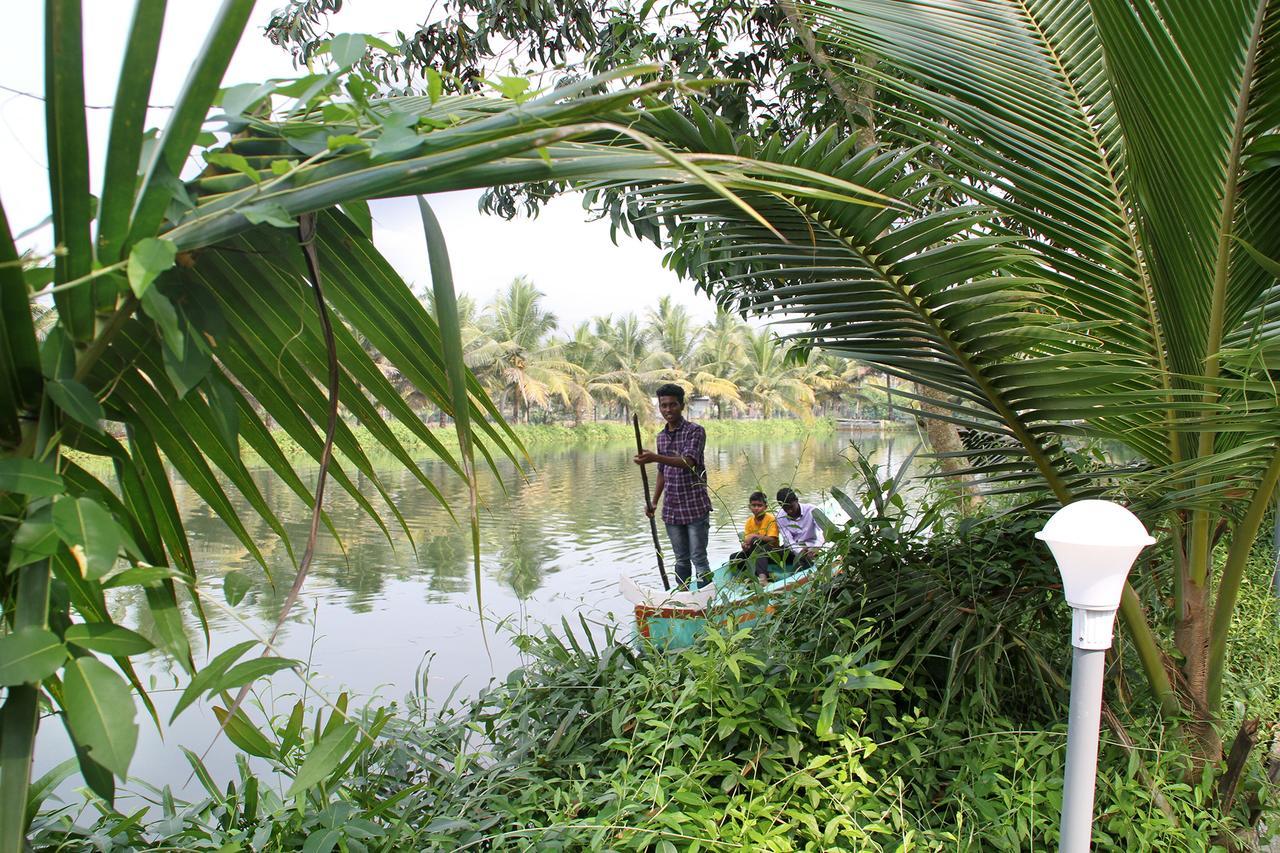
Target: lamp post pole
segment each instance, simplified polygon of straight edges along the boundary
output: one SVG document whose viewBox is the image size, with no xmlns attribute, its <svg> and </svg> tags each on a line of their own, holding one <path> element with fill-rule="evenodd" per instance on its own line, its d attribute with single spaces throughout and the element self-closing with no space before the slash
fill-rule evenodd
<svg viewBox="0 0 1280 853">
<path fill-rule="evenodd" d="M 1123 507 L 1107 501 L 1083 500 L 1062 507 L 1035 536 L 1049 545 L 1062 576 L 1064 594 L 1073 611 L 1072 632 L 1073 657 L 1066 760 L 1060 830 L 1060 853 L 1086 853 L 1090 847 L 1099 740 L 1105 654 L 1112 642 L 1114 622 L 1127 574 L 1139 552 L 1154 542 L 1138 519 Z"/>
<path fill-rule="evenodd" d="M 1113 621 L 1116 612 L 1073 608 L 1073 651 L 1066 762 L 1060 828 L 1060 852 L 1071 853 L 1089 850 L 1091 835 L 1100 731 L 1100 721 L 1106 649 L 1111 646 Z"/>
</svg>

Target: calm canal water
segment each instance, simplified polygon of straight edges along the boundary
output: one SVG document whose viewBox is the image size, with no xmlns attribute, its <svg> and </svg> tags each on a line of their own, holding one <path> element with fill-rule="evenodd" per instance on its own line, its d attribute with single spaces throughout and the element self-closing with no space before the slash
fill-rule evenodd
<svg viewBox="0 0 1280 853">
<path fill-rule="evenodd" d="M 382 480 L 407 521 L 416 549 L 386 511 L 389 539 L 342 490 L 330 483 L 325 503 L 343 542 L 322 533 L 310 576 L 278 643 L 280 655 L 310 662 L 310 691 L 398 701 L 416 688 L 441 703 L 454 688 L 469 696 L 522 663 L 512 636 L 560 626 L 561 617 L 630 626 L 629 608 L 617 589 L 620 572 L 660 587 L 638 476 L 628 444 L 590 444 L 532 450 L 534 471 L 524 479 L 510 462 L 499 466 L 501 478 L 485 470 L 481 484 L 481 623 L 465 518 L 467 497 L 462 484 L 438 461 L 426 461 L 422 467 L 459 514 L 459 523 L 406 471 L 388 467 Z M 913 434 L 889 437 L 835 433 L 799 440 L 760 440 L 720 444 L 707 450 L 708 479 L 715 495 L 709 552 L 713 566 L 736 548 L 748 494 L 759 487 L 771 495 L 780 485 L 794 484 L 804 499 L 817 503 L 832 485 L 853 490 L 848 454 L 851 441 L 877 465 L 896 468 L 917 443 Z M 198 565 L 212 640 L 207 650 L 193 615 L 188 620 L 198 663 L 241 640 L 266 637 L 295 575 L 280 539 L 244 505 L 238 507 L 270 564 L 270 578 L 201 499 L 181 485 L 176 491 Z M 206 704 L 199 702 L 160 735 L 141 709 L 142 729 L 130 776 L 197 796 L 178 746 L 204 753 L 217 726 Z M 187 680 L 172 663 L 156 656 L 139 660 L 139 669 L 165 722 Z M 257 474 L 259 486 L 300 548 L 309 523 L 309 509 L 267 471 Z M 269 711 L 285 714 L 305 689 L 301 679 L 287 671 L 260 685 L 260 705 Z M 63 731 L 50 724 L 42 730 L 37 774 L 72 754 Z M 253 586 L 237 608 L 223 603 L 223 578 L 234 569 L 252 578 Z M 233 753 L 222 740 L 209 751 L 207 763 L 222 785 L 233 773 Z M 113 602 L 114 618 L 128 626 L 146 617 L 137 599 L 122 596 Z M 370 483 L 362 483 L 380 513 L 384 509 Z"/>
</svg>

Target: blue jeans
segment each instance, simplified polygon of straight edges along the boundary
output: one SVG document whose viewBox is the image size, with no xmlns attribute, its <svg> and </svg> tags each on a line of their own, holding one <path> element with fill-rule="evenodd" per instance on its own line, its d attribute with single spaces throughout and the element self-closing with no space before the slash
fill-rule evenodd
<svg viewBox="0 0 1280 853">
<path fill-rule="evenodd" d="M 675 572 L 679 586 L 687 586 L 691 576 L 691 563 L 698 573 L 698 586 L 703 587 L 711 582 L 707 553 L 709 530 L 709 515 L 688 524 L 665 524 L 675 557 Z"/>
</svg>

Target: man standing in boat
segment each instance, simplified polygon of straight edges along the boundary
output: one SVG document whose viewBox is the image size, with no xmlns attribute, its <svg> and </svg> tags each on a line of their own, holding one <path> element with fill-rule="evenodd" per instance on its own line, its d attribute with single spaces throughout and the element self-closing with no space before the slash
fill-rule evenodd
<svg viewBox="0 0 1280 853">
<path fill-rule="evenodd" d="M 662 516 L 676 559 L 675 571 L 678 583 L 686 587 L 691 576 L 691 565 L 697 571 L 698 585 L 703 586 L 711 581 L 707 553 L 711 504 L 707 488 L 704 457 L 706 437 L 704 428 L 683 418 L 685 392 L 680 385 L 664 384 L 657 389 L 658 409 L 666 425 L 657 435 L 657 452 L 642 450 L 633 458 L 637 465 L 656 463 L 658 467 L 653 503 L 646 512 L 652 517 L 656 505 L 662 498 Z"/>
</svg>

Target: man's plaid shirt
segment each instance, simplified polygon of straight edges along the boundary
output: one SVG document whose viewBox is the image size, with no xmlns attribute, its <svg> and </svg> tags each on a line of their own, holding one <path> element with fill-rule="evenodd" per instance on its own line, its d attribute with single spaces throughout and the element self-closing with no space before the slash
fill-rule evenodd
<svg viewBox="0 0 1280 853">
<path fill-rule="evenodd" d="M 711 504 L 706 485 L 704 455 L 706 436 L 702 427 L 688 420 L 683 420 L 675 430 L 666 427 L 657 434 L 657 451 L 658 455 L 688 457 L 694 461 L 694 469 L 658 464 L 665 481 L 662 512 L 663 522 L 669 524 L 688 524 L 708 516 L 711 510 Z"/>
</svg>

